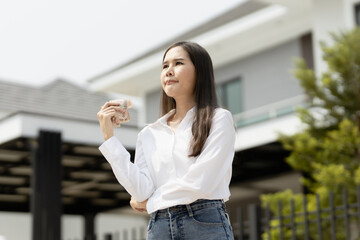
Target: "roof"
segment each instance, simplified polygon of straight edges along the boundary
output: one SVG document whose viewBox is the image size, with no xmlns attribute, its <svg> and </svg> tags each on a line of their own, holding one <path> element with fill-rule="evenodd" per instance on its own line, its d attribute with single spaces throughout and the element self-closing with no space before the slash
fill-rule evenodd
<svg viewBox="0 0 360 240">
<path fill-rule="evenodd" d="M 235 20 L 250 14 L 254 12 L 267 6 L 269 4 L 265 3 L 256 1 L 247 1 L 236 6 L 206 22 L 197 26 L 190 30 L 164 42 L 144 53 L 140 55 L 135 57 L 129 61 L 115 68 L 98 75 L 88 80 L 88 82 L 94 82 L 100 79 L 104 76 L 112 73 L 128 66 L 142 59 L 152 55 L 160 51 L 162 52 L 170 45 L 175 42 L 180 41 L 192 39 L 192 38 L 207 32 L 211 30 L 231 22 Z"/>
<path fill-rule="evenodd" d="M 159 80 L 160 62 L 164 51 L 171 43 L 184 40 L 188 40 L 197 42 L 207 50 L 211 56 L 213 63 L 215 73 L 220 70 L 233 63 L 280 45 L 288 41 L 296 39 L 312 30 L 313 26 L 312 14 L 313 10 L 312 0 L 298 1 L 274 0 L 253 0 L 243 2 L 213 19 L 208 22 L 202 24 L 189 31 L 161 44 L 157 47 L 155 46 L 139 56 L 136 56 L 131 60 L 110 70 L 88 80 L 90 88 L 96 91 L 110 91 L 142 97 L 161 88 L 161 85 Z"/>
<path fill-rule="evenodd" d="M 91 92 L 87 89 L 62 79 L 59 79 L 41 87 L 37 87 L 9 82 L 4 81 L 0 81 L 0 112 L 4 111 L 8 114 L 12 114 L 16 112 L 29 112 L 35 114 L 78 120 L 93 121 L 97 121 L 96 113 L 98 112 L 101 105 L 114 97 L 109 94 Z M 137 112 L 135 108 L 130 109 L 131 121 L 123 125 L 137 126 Z"/>
</svg>

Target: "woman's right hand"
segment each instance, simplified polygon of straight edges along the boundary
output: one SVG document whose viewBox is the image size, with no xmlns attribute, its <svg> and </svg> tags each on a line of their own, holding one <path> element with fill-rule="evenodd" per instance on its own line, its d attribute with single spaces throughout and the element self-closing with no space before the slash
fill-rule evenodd
<svg viewBox="0 0 360 240">
<path fill-rule="evenodd" d="M 130 204 L 131 207 L 136 211 L 143 213 L 143 212 L 147 212 L 146 206 L 148 199 L 142 202 L 140 202 L 136 201 L 133 197 L 131 197 Z"/>
<path fill-rule="evenodd" d="M 124 113 L 122 112 L 126 111 L 119 107 L 119 103 L 106 102 L 103 106 L 101 106 L 100 110 L 97 114 L 98 120 L 99 120 L 100 126 L 104 139 L 107 140 L 113 136 L 114 134 L 113 125 L 113 121 L 115 121 L 115 123 L 119 123 L 119 119 L 117 111 Z"/>
</svg>

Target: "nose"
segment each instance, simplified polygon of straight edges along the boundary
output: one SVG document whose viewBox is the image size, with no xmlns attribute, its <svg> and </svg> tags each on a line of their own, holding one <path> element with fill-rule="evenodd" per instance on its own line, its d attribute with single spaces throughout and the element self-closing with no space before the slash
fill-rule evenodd
<svg viewBox="0 0 360 240">
<path fill-rule="evenodd" d="M 173 76 L 174 72 L 173 74 L 173 68 L 169 66 L 166 72 L 166 76 Z"/>
</svg>

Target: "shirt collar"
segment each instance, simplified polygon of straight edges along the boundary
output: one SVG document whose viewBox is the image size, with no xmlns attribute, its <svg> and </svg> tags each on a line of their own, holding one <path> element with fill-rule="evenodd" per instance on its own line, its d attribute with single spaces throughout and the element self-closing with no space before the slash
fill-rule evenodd
<svg viewBox="0 0 360 240">
<path fill-rule="evenodd" d="M 167 121 L 168 117 L 174 113 L 175 111 L 175 109 L 170 110 L 167 114 L 166 114 L 157 120 L 154 124 L 159 124 L 163 125 L 168 126 Z M 187 113 L 184 118 L 185 119 L 190 112 L 193 113 L 195 113 L 195 108 L 196 108 L 195 106 L 191 108 Z"/>
<path fill-rule="evenodd" d="M 157 120 L 156 123 L 162 124 L 163 125 L 167 125 L 167 121 L 168 117 L 174 113 L 175 111 L 175 109 L 170 110 L 167 114 L 166 114 Z"/>
</svg>

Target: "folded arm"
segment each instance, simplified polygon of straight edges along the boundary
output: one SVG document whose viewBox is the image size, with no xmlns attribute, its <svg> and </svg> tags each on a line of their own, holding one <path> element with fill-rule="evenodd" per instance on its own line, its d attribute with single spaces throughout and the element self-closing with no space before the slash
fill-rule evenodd
<svg viewBox="0 0 360 240">
<path fill-rule="evenodd" d="M 144 201 L 150 197 L 154 190 L 154 184 L 152 179 L 143 153 L 141 140 L 139 136 L 138 138 L 136 148 L 135 161 L 133 164 L 130 160 L 130 154 L 123 146 L 116 137 L 113 136 L 103 143 L 99 148 L 102 153 L 107 160 L 109 162 L 116 177 L 119 182 L 134 199 L 140 202 Z"/>
</svg>

